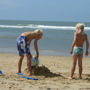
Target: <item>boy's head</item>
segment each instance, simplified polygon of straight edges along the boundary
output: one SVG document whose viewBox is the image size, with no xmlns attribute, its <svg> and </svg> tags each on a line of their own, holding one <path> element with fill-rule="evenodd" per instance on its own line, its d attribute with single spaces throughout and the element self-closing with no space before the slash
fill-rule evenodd
<svg viewBox="0 0 90 90">
<path fill-rule="evenodd" d="M 35 35 L 36 33 L 36 39 L 41 39 L 43 35 L 43 30 L 37 29 L 35 30 L 34 31 Z"/>
<path fill-rule="evenodd" d="M 83 32 L 84 30 L 84 26 L 86 26 L 82 23 L 78 23 L 77 25 L 76 23 L 76 30 L 79 32 Z"/>
</svg>

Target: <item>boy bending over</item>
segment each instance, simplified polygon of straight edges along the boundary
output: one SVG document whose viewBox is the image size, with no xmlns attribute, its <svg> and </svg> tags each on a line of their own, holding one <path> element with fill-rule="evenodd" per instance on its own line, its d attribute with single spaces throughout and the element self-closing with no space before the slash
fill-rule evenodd
<svg viewBox="0 0 90 90">
<path fill-rule="evenodd" d="M 25 32 L 20 35 L 17 39 L 17 46 L 19 54 L 19 58 L 18 67 L 18 73 L 21 73 L 22 62 L 24 57 L 24 54 L 26 54 L 27 60 L 27 67 L 28 71 L 27 74 L 28 76 L 32 74 L 31 66 L 31 62 L 32 56 L 30 52 L 30 45 L 32 40 L 34 40 L 34 45 L 36 53 L 36 57 L 34 57 L 38 59 L 39 55 L 38 46 L 37 42 L 39 42 L 37 41 L 41 39 L 43 35 L 43 31 L 41 30 L 36 30 L 32 32 Z"/>
</svg>

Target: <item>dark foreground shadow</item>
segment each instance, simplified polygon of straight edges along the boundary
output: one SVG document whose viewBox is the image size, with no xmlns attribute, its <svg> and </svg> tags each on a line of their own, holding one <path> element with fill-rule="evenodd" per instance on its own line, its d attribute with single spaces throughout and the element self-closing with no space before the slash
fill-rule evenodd
<svg viewBox="0 0 90 90">
<path fill-rule="evenodd" d="M 85 74 L 83 75 L 87 78 L 84 79 L 90 82 L 90 74 Z"/>
<path fill-rule="evenodd" d="M 46 66 L 40 66 L 36 67 L 32 67 L 32 73 L 35 75 L 48 77 L 60 77 L 64 78 L 62 75 L 51 72 Z M 27 70 L 28 69 L 24 70 L 27 71 Z"/>
</svg>

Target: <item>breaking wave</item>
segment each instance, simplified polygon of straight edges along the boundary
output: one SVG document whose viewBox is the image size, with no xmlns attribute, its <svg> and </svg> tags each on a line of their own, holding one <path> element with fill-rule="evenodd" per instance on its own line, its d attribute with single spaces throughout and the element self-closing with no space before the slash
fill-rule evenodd
<svg viewBox="0 0 90 90">
<path fill-rule="evenodd" d="M 55 29 L 60 30 L 58 29 L 63 30 L 75 30 L 75 27 L 73 26 L 55 26 L 43 25 L 38 25 L 30 24 L 28 25 L 0 25 L 0 28 L 33 28 L 46 29 Z M 90 30 L 90 27 L 85 27 L 85 30 Z"/>
</svg>

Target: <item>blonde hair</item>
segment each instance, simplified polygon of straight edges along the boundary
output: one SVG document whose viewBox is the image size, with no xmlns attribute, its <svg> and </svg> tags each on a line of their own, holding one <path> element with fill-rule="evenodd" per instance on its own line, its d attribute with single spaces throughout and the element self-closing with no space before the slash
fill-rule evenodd
<svg viewBox="0 0 90 90">
<path fill-rule="evenodd" d="M 83 29 L 84 29 L 85 25 L 86 24 L 81 23 L 77 23 L 79 24 L 76 24 L 76 29 L 80 29 L 78 28 Z"/>
<path fill-rule="evenodd" d="M 35 30 L 34 31 L 34 32 L 39 34 L 42 35 L 43 35 L 43 30 L 37 29 Z"/>
</svg>

